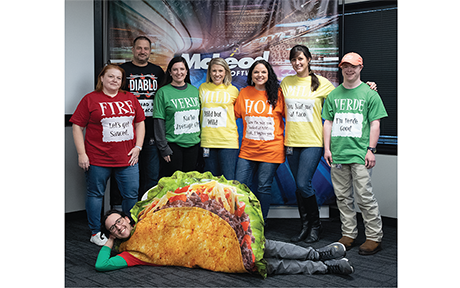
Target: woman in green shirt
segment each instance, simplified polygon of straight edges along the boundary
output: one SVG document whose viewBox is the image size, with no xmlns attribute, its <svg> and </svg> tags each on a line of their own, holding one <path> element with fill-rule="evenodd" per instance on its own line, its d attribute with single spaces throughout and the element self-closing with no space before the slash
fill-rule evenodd
<svg viewBox="0 0 460 288">
<path fill-rule="evenodd" d="M 153 116 L 154 120 L 154 134 L 156 142 L 163 160 L 163 164 L 164 172 L 162 176 L 168 177 L 178 170 L 187 172 L 196 170 L 196 163 L 198 158 L 200 138 L 200 102 L 198 89 L 191 84 L 188 64 L 183 57 L 177 56 L 172 59 L 168 65 L 165 77 L 165 85 L 160 88 L 155 95 Z"/>
</svg>

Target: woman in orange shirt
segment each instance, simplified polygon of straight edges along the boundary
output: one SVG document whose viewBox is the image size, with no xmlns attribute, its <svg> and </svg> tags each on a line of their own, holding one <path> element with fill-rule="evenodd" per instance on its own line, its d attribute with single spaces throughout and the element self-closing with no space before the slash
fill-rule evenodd
<svg viewBox="0 0 460 288">
<path fill-rule="evenodd" d="M 254 62 L 248 72 L 247 86 L 241 90 L 235 104 L 235 114 L 236 118 L 242 118 L 243 122 L 243 136 L 236 171 L 236 180 L 250 187 L 252 182 L 253 177 L 256 173 L 258 182 L 258 190 L 254 193 L 260 201 L 264 221 L 266 221 L 271 201 L 271 187 L 275 173 L 279 165 L 285 161 L 284 142 L 284 124 L 283 120 L 284 114 L 284 101 L 277 77 L 270 64 L 264 60 L 259 60 Z"/>
</svg>

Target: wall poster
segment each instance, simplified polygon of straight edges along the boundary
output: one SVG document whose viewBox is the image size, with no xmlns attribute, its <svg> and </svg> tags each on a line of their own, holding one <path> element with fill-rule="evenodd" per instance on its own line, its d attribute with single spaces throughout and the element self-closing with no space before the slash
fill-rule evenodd
<svg viewBox="0 0 460 288">
<path fill-rule="evenodd" d="M 262 58 L 268 61 L 273 67 L 280 81 L 286 76 L 295 73 L 289 61 L 289 51 L 294 45 L 303 44 L 309 48 L 313 57 L 311 67 L 314 72 L 329 79 L 334 86 L 338 86 L 339 43 L 338 0 L 191 0 L 187 1 L 173 0 L 120 0 L 107 2 L 107 57 L 113 63 L 120 63 L 131 60 L 131 48 L 133 39 L 140 35 L 147 35 L 152 41 L 151 62 L 160 66 L 165 70 L 169 62 L 174 56 L 182 55 L 188 62 L 192 84 L 198 88 L 206 79 L 206 71 L 208 63 L 214 57 L 225 58 L 232 72 L 232 84 L 240 89 L 246 86 L 247 71 L 255 60 Z M 282 195 L 279 203 L 295 203 L 294 191 L 288 193 L 282 185 L 292 185 L 292 178 L 284 184 L 278 184 Z M 281 165 L 280 169 L 287 169 L 287 165 Z"/>
</svg>

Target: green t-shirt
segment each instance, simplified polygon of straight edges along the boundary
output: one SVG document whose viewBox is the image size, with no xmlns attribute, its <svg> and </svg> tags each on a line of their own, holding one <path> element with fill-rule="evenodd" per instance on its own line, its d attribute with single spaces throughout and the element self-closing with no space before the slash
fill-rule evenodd
<svg viewBox="0 0 460 288">
<path fill-rule="evenodd" d="M 123 268 L 128 267 L 127 261 L 125 259 L 118 255 L 113 257 L 110 257 L 111 252 L 111 248 L 107 247 L 108 246 L 103 246 L 100 251 L 97 258 L 95 266 L 97 271 L 103 272 L 115 270 Z"/>
<path fill-rule="evenodd" d="M 350 164 L 352 163 L 365 164 L 365 156 L 369 145 L 370 131 L 370 123 L 375 120 L 388 116 L 382 101 L 378 93 L 372 90 L 365 83 L 361 83 L 358 87 L 351 89 L 344 88 L 342 84 L 332 91 L 327 98 L 323 108 L 322 118 L 333 122 L 331 134 L 331 150 L 333 162 L 337 164 Z"/>
<path fill-rule="evenodd" d="M 188 84 L 186 89 L 182 90 L 175 88 L 170 84 L 168 84 L 157 91 L 154 101 L 154 107 L 153 118 L 159 118 L 165 120 L 166 140 L 169 142 L 175 143 L 180 146 L 186 148 L 190 147 L 200 142 L 200 124 L 199 120 L 200 114 L 200 103 L 198 89 L 192 85 Z"/>
</svg>

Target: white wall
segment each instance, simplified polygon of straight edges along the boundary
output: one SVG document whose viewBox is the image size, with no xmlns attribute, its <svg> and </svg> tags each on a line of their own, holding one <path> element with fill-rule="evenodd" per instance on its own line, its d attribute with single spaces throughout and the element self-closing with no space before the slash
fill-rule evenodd
<svg viewBox="0 0 460 288">
<path fill-rule="evenodd" d="M 65 111 L 66 114 L 72 114 L 83 96 L 88 93 L 94 90 L 94 32 L 93 1 L 83 0 L 66 0 L 65 11 L 65 94 L 66 92 Z"/>
<path fill-rule="evenodd" d="M 94 36 L 93 1 L 83 0 L 66 0 L 65 5 L 65 110 L 65 114 L 72 114 L 82 97 L 94 89 Z M 65 127 L 65 211 L 70 212 L 84 210 L 86 205 L 84 205 L 86 190 L 84 172 L 78 166 L 76 150 L 74 145 L 71 127 Z"/>
<path fill-rule="evenodd" d="M 397 200 L 398 196 L 397 189 L 398 188 L 397 181 L 397 172 L 398 164 L 397 166 L 398 157 L 391 155 L 382 155 L 376 154 L 376 165 L 373 169 L 372 176 L 373 191 L 377 199 L 382 216 L 397 218 Z"/>
</svg>

